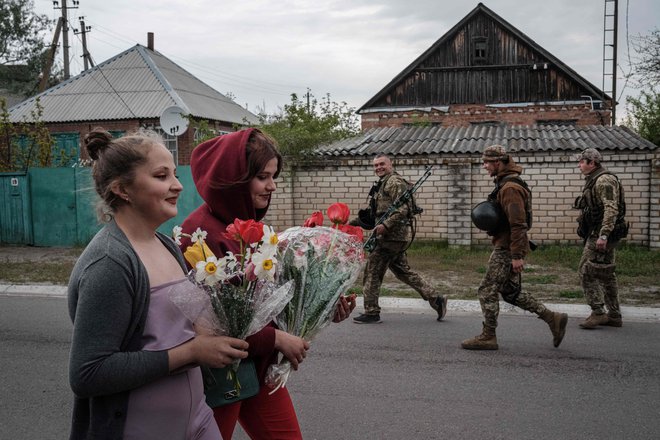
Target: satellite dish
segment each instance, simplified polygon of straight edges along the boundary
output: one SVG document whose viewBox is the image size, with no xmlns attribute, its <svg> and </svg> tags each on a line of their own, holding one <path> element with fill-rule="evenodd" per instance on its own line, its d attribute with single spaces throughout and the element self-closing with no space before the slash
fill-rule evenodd
<svg viewBox="0 0 660 440">
<path fill-rule="evenodd" d="M 187 113 L 180 107 L 175 105 L 166 108 L 162 113 L 160 117 L 160 124 L 162 129 L 168 134 L 174 136 L 178 136 L 184 133 L 187 129 L 189 124 L 189 120 L 183 116 Z"/>
</svg>

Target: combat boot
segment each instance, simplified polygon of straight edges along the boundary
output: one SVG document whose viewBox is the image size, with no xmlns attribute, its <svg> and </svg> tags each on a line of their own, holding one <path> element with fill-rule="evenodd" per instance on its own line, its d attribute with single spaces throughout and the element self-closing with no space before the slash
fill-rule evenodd
<svg viewBox="0 0 660 440">
<path fill-rule="evenodd" d="M 498 348 L 497 340 L 494 328 L 487 327 L 484 322 L 483 329 L 481 334 L 470 339 L 464 340 L 461 344 L 463 349 L 474 350 L 497 350 Z"/>
<path fill-rule="evenodd" d="M 447 310 L 447 306 L 448 298 L 445 296 L 440 295 L 440 296 L 431 299 L 429 302 L 431 306 L 437 313 L 437 321 L 442 321 L 446 314 Z"/>
<path fill-rule="evenodd" d="M 621 327 L 623 326 L 622 322 L 622 318 L 621 315 L 617 315 L 610 314 L 608 313 L 608 321 L 599 325 L 617 327 Z"/>
<path fill-rule="evenodd" d="M 584 329 L 594 329 L 601 325 L 605 325 L 608 323 L 609 319 L 605 313 L 601 314 L 596 314 L 593 310 L 589 317 L 583 322 L 578 325 Z"/>
<path fill-rule="evenodd" d="M 546 309 L 539 317 L 539 318 L 544 320 L 549 326 L 553 336 L 553 343 L 554 347 L 558 347 L 561 343 L 564 337 L 566 329 L 568 319 L 568 315 L 565 313 L 559 313 L 550 311 Z"/>
</svg>

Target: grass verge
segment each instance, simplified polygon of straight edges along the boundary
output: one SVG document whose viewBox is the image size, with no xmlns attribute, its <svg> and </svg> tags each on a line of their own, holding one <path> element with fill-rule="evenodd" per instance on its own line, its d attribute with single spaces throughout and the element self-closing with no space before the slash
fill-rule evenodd
<svg viewBox="0 0 660 440">
<path fill-rule="evenodd" d="M 476 299 L 478 288 L 485 272 L 491 249 L 487 247 L 450 247 L 446 243 L 430 242 L 414 243 L 408 251 L 409 263 L 413 270 L 419 273 L 443 293 L 454 299 Z M 577 270 L 582 251 L 581 246 L 557 245 L 541 246 L 527 257 L 522 287 L 544 302 L 584 302 Z M 660 304 L 660 252 L 634 246 L 623 245 L 617 251 L 617 273 L 621 303 L 631 305 Z M 28 259 L 36 252 L 26 252 L 22 259 L 14 256 L 17 251 L 11 247 L 0 248 L 0 283 L 22 284 L 39 283 L 67 284 L 71 270 L 82 249 L 67 249 L 56 255 L 42 256 L 36 260 Z M 389 271 L 385 278 L 381 295 L 389 296 L 419 298 L 417 292 L 395 279 Z M 353 292 L 361 293 L 361 283 L 357 282 Z"/>
</svg>

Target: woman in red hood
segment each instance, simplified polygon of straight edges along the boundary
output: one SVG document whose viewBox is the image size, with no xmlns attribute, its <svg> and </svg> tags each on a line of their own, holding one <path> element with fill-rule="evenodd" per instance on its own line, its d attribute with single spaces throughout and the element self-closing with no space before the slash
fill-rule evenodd
<svg viewBox="0 0 660 440">
<path fill-rule="evenodd" d="M 276 190 L 275 180 L 282 169 L 282 159 L 274 141 L 257 129 L 247 129 L 211 139 L 199 145 L 193 150 L 191 158 L 191 173 L 197 189 L 205 203 L 188 216 L 182 225 L 183 231 L 193 231 L 198 227 L 208 232 L 205 242 L 216 256 L 223 256 L 228 251 L 239 253 L 238 243 L 222 236 L 228 226 L 236 219 L 260 221 L 266 214 L 270 203 L 271 194 Z M 295 370 L 303 360 L 310 345 L 300 338 L 278 330 L 273 323 L 246 339 L 249 344 L 248 355 L 254 359 L 261 387 L 258 395 L 235 403 L 214 408 L 214 415 L 224 440 L 231 439 L 237 420 L 252 439 L 280 438 L 287 439 L 302 439 L 300 428 L 287 388 L 281 388 L 270 396 L 270 389 L 264 385 L 264 378 L 269 365 L 277 362 L 278 351 L 282 353 L 291 363 Z M 353 308 L 343 298 L 335 317 L 336 322 L 346 318 Z M 182 238 L 181 248 L 185 250 L 191 243 Z"/>
</svg>

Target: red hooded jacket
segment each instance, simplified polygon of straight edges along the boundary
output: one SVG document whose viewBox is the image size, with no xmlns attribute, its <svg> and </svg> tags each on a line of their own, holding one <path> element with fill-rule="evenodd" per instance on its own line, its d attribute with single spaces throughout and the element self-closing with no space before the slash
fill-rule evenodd
<svg viewBox="0 0 660 440">
<path fill-rule="evenodd" d="M 250 136 L 256 129 L 248 129 L 227 134 L 206 141 L 195 148 L 191 156 L 191 168 L 192 176 L 198 192 L 205 202 L 188 216 L 182 225 L 183 232 L 190 234 L 195 231 L 198 227 L 207 232 L 206 243 L 215 255 L 219 258 L 225 255 L 227 251 L 239 253 L 239 242 L 225 238 L 223 234 L 228 226 L 237 218 L 243 220 L 253 219 L 259 221 L 264 217 L 268 209 L 255 209 L 253 205 L 248 182 L 243 184 L 230 186 L 244 178 L 248 170 L 246 152 L 246 146 Z M 268 366 L 277 361 L 275 347 L 275 328 L 270 324 L 262 330 L 246 339 L 249 344 L 248 354 L 255 359 L 259 376 L 262 381 Z M 181 248 L 183 252 L 191 243 L 187 237 L 181 237 Z"/>
</svg>

